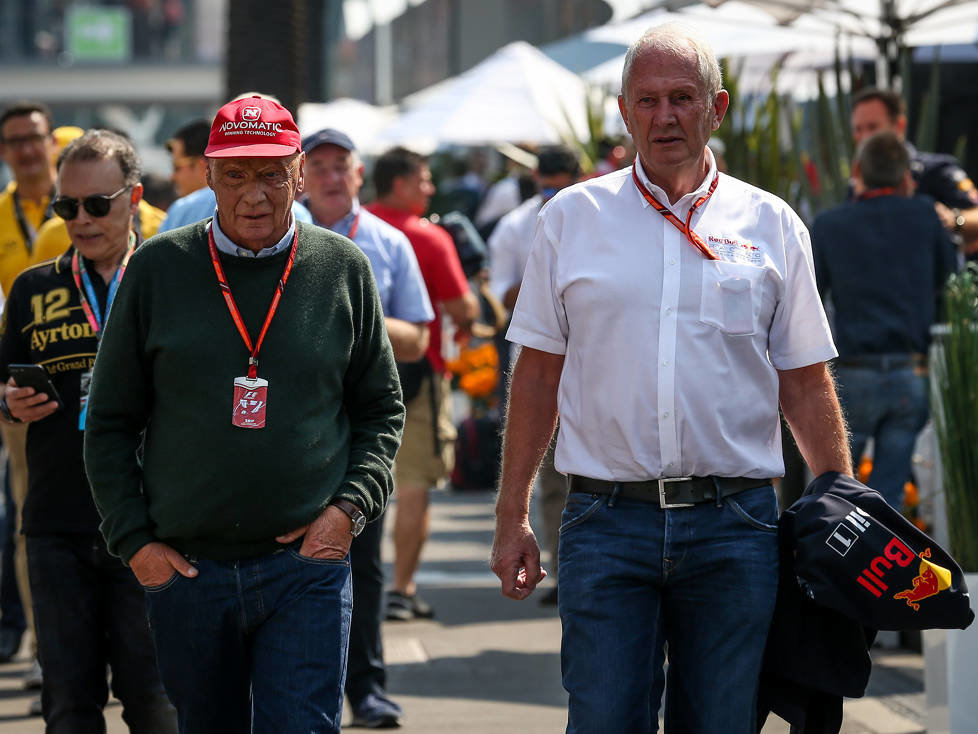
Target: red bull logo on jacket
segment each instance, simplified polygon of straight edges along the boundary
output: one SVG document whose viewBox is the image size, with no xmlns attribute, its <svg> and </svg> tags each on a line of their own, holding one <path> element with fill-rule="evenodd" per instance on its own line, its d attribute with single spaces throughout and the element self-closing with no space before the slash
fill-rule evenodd
<svg viewBox="0 0 978 734">
<path fill-rule="evenodd" d="M 917 576 L 913 578 L 911 588 L 901 591 L 894 595 L 894 599 L 904 599 L 908 605 L 916 611 L 920 609 L 919 601 L 936 595 L 951 586 L 951 571 L 927 560 L 932 555 L 929 547 L 919 554 L 920 562 Z"/>
<path fill-rule="evenodd" d="M 910 565 L 916 556 L 910 548 L 897 538 L 893 537 L 884 549 L 883 555 L 875 557 L 862 572 L 857 579 L 860 584 L 877 598 L 881 597 L 883 592 L 888 591 L 888 587 L 884 580 L 887 571 L 893 568 L 894 564 L 900 567 L 906 567 Z"/>
</svg>

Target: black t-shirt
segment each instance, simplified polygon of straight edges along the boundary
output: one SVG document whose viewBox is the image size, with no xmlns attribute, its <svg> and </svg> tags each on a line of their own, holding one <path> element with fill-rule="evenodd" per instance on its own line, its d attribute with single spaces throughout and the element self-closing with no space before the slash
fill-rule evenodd
<svg viewBox="0 0 978 734">
<path fill-rule="evenodd" d="M 30 424 L 27 437 L 29 491 L 23 510 L 23 531 L 29 535 L 66 532 L 97 532 L 99 520 L 85 472 L 83 460 L 83 431 L 79 429 L 81 377 L 93 367 L 97 348 L 97 338 L 81 307 L 71 268 L 72 249 L 63 256 L 27 269 L 17 277 L 9 294 L 0 327 L 0 377 L 5 383 L 9 379 L 8 364 L 33 363 L 45 366 L 64 406 L 48 417 Z M 86 263 L 101 311 L 104 315 L 108 288 L 91 264 Z"/>
</svg>

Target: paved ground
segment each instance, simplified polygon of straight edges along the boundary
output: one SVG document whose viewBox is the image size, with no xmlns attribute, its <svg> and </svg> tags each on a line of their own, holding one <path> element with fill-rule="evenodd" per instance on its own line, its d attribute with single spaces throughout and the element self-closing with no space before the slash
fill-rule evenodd
<svg viewBox="0 0 978 734">
<path fill-rule="evenodd" d="M 485 734 L 503 732 L 534 734 L 563 732 L 566 721 L 566 695 L 560 685 L 559 664 L 560 625 L 554 609 L 539 606 L 533 598 L 520 604 L 503 598 L 486 562 L 492 527 L 492 498 L 489 493 L 441 494 L 436 497 L 431 540 L 420 579 L 424 596 L 437 609 L 438 620 L 387 624 L 384 631 L 389 669 L 389 691 L 405 708 L 404 734 Z M 843 734 L 916 734 L 925 731 L 921 656 L 901 651 L 878 652 L 867 698 L 846 702 Z M 27 734 L 44 731 L 41 719 L 24 717 L 30 697 L 18 685 L 25 661 L 0 666 L 0 734 Z M 110 734 L 126 732 L 118 703 L 107 708 Z M 787 724 L 770 720 L 763 734 L 788 734 Z M 388 545 L 384 558 L 392 556 Z"/>
</svg>

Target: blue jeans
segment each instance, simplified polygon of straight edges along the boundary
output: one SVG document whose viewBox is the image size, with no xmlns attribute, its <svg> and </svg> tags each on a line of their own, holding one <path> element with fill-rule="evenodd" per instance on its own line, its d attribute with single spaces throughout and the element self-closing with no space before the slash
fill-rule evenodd
<svg viewBox="0 0 978 734">
<path fill-rule="evenodd" d="M 882 494 L 888 503 L 899 511 L 903 507 L 904 487 L 911 474 L 913 452 L 917 436 L 926 423 L 929 413 L 928 379 L 926 375 L 916 374 L 912 368 L 882 370 L 860 367 L 838 367 L 836 373 L 839 395 L 850 429 L 850 447 L 854 464 L 858 462 L 869 438 L 874 440 L 873 470 L 866 484 Z"/>
<path fill-rule="evenodd" d="M 670 734 L 756 734 L 755 702 L 764 647 L 774 607 L 778 579 L 777 500 L 772 486 L 746 490 L 723 500 L 720 506 L 713 502 L 664 511 L 652 504 L 581 493 L 569 493 L 560 528 L 559 561 L 559 608 L 563 629 L 561 656 L 563 683 L 570 695 L 567 734 L 648 734 L 657 731 L 659 705 L 666 687 L 665 731 Z M 668 686 L 663 668 L 668 643 Z"/>
<path fill-rule="evenodd" d="M 143 593 L 131 571 L 107 552 L 100 534 L 28 535 L 27 556 L 39 654 L 43 669 L 42 708 L 48 734 L 105 733 L 106 727 L 102 712 L 108 697 L 106 664 L 112 669 L 112 692 L 123 704 L 123 718 L 132 734 L 167 734 L 176 731 L 176 717 L 160 682 L 147 620 Z"/>
<path fill-rule="evenodd" d="M 352 598 L 349 560 L 321 560 L 300 556 L 299 541 L 270 555 L 234 561 L 215 561 L 190 557 L 200 574 L 192 580 L 177 574 L 160 586 L 146 588 L 147 607 L 163 683 L 178 712 L 180 734 L 334 734 L 340 731 Z"/>
</svg>

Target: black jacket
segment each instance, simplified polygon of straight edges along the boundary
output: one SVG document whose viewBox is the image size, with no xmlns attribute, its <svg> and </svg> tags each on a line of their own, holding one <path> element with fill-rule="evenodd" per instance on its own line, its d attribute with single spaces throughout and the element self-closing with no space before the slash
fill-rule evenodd
<svg viewBox="0 0 978 734">
<path fill-rule="evenodd" d="M 791 723 L 799 734 L 836 734 L 842 725 L 842 698 L 863 696 L 872 666 L 868 650 L 877 629 L 966 628 L 974 618 L 961 569 L 944 550 L 887 504 L 879 494 L 850 477 L 833 472 L 819 476 L 798 501 L 782 514 L 779 530 L 780 564 L 778 598 L 766 650 L 758 700 L 759 730 L 770 711 Z"/>
</svg>

